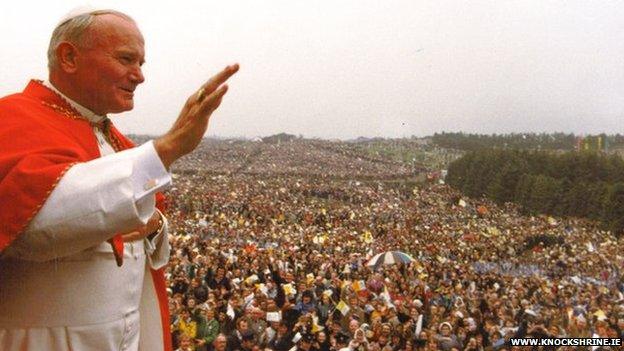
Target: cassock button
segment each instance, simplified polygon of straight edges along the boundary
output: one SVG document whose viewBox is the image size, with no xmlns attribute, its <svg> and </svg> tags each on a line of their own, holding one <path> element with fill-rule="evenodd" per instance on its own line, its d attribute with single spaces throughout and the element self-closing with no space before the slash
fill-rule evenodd
<svg viewBox="0 0 624 351">
<path fill-rule="evenodd" d="M 144 186 L 144 190 L 149 190 L 153 188 L 157 185 L 157 180 L 155 179 L 150 179 L 150 180 L 146 182 Z"/>
</svg>

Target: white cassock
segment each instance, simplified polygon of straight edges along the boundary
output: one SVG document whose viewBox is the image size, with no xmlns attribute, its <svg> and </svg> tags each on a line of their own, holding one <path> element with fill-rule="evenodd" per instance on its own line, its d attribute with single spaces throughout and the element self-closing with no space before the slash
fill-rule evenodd
<svg viewBox="0 0 624 351">
<path fill-rule="evenodd" d="M 88 162 L 75 165 L 67 171 L 24 233 L 5 250 L 0 258 L 0 351 L 33 350 L 37 351 L 96 350 L 163 350 L 163 342 L 160 312 L 149 268 L 161 268 L 168 262 L 170 249 L 167 237 L 167 221 L 163 218 L 164 223 L 160 231 L 153 239 L 125 243 L 123 265 L 118 268 L 110 244 L 106 242 L 114 233 L 127 232 L 147 223 L 155 210 L 154 194 L 170 183 L 171 178 L 150 142 L 136 148 L 115 153 L 98 129 L 94 128 L 102 157 Z M 66 98 L 86 118 L 95 121 L 102 118 Z"/>
</svg>

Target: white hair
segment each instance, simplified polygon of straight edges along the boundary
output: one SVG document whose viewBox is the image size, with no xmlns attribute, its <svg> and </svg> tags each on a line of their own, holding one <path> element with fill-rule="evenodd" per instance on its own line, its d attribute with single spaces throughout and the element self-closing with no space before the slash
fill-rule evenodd
<svg viewBox="0 0 624 351">
<path fill-rule="evenodd" d="M 85 47 L 90 40 L 85 40 L 85 34 L 94 21 L 95 17 L 100 15 L 111 14 L 121 17 L 134 23 L 134 20 L 129 16 L 121 12 L 114 10 L 107 9 L 105 10 L 96 10 L 70 17 L 59 23 L 54 30 L 51 37 L 47 53 L 48 61 L 48 67 L 50 71 L 58 67 L 58 63 L 56 53 L 58 46 L 63 42 L 69 42 L 79 47 Z"/>
</svg>

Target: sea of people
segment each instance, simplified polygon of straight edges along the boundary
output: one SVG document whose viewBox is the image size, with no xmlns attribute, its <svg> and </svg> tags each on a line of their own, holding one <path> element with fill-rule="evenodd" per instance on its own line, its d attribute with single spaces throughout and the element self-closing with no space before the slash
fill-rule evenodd
<svg viewBox="0 0 624 351">
<path fill-rule="evenodd" d="M 611 337 L 621 339 L 624 328 L 624 240 L 600 229 L 596 224 L 581 219 L 523 215 L 513 204 L 498 206 L 484 199 L 469 199 L 439 181 L 416 182 L 426 165 L 419 167 L 355 152 L 362 148 L 339 142 L 298 140 L 270 145 L 259 141 L 209 141 L 174 168 L 174 184 L 168 192 L 172 255 L 167 273 L 173 340 L 177 350 L 458 350 L 521 350 L 510 345 L 509 338 Z M 403 251 L 414 259 L 408 263 L 370 265 L 374 255 L 389 251 Z"/>
</svg>

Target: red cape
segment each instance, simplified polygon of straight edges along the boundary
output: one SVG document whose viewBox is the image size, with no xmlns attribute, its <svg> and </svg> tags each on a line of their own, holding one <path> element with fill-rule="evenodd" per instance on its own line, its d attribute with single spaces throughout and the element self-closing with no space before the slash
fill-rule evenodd
<svg viewBox="0 0 624 351">
<path fill-rule="evenodd" d="M 23 92 L 0 98 L 0 253 L 25 230 L 64 174 L 70 167 L 79 162 L 86 162 L 100 157 L 98 144 L 90 123 L 77 115 L 65 100 L 39 82 L 32 80 Z M 163 268 L 152 271 L 160 308 L 165 350 L 172 350 L 168 306 Z M 125 150 L 135 145 L 112 126 L 112 132 Z M 164 211 L 164 196 L 157 194 L 157 206 Z"/>
</svg>

